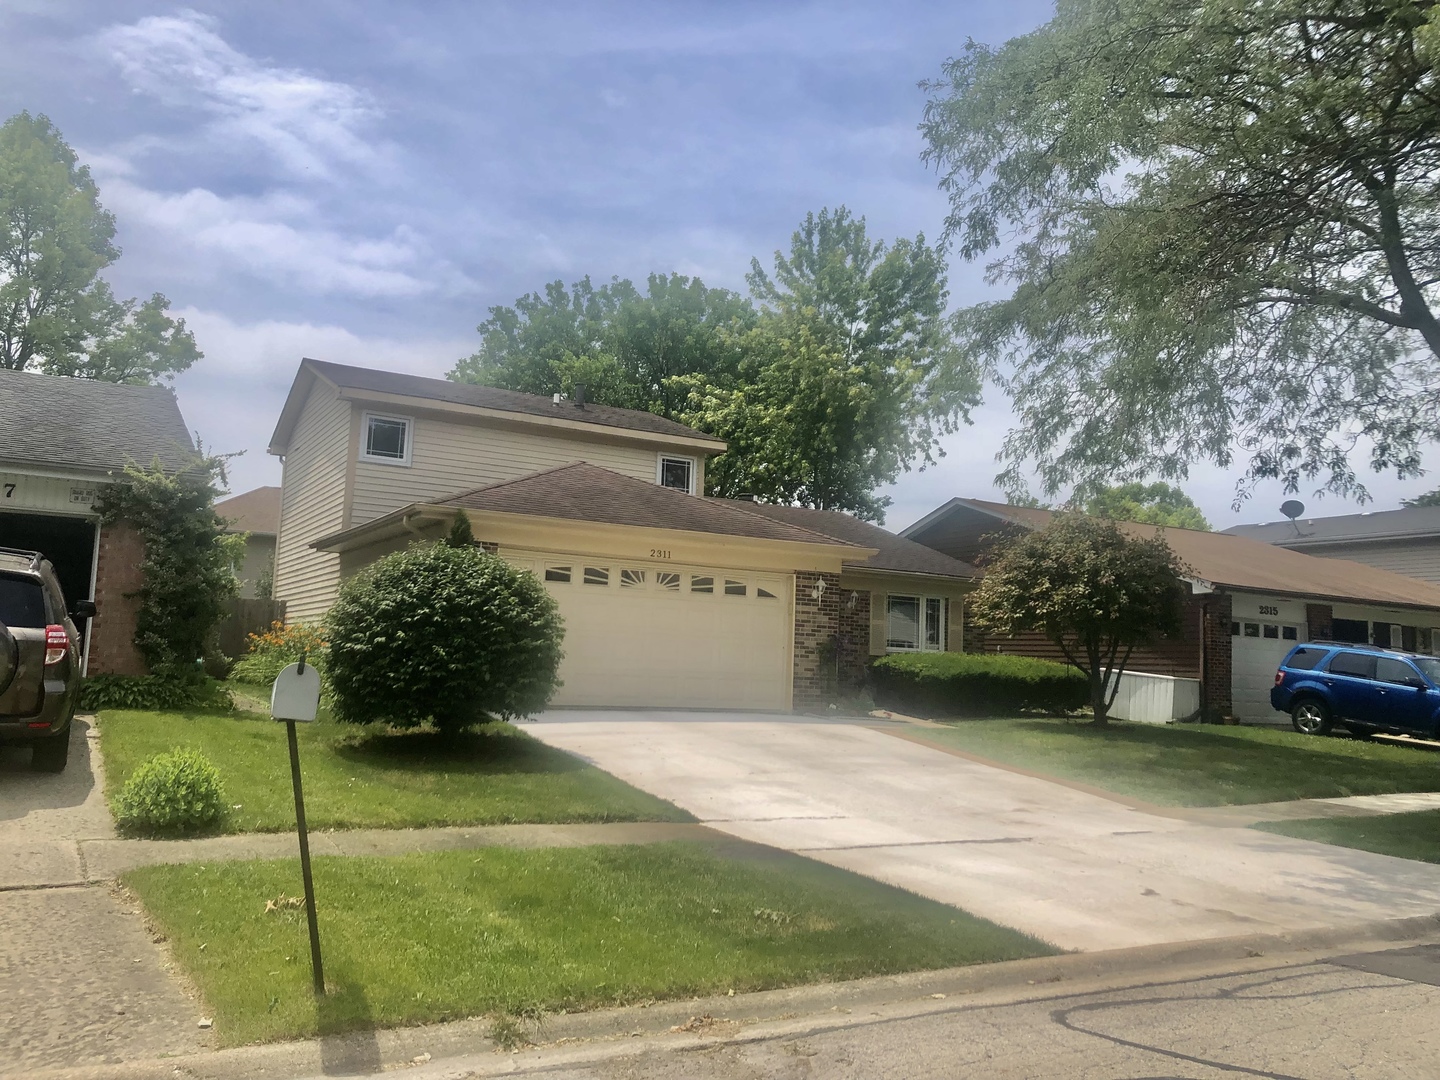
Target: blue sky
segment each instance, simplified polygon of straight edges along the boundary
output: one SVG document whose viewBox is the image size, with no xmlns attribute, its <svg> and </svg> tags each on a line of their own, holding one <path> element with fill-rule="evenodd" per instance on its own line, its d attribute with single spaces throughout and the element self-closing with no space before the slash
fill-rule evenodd
<svg viewBox="0 0 1440 1080">
<path fill-rule="evenodd" d="M 301 355 L 440 376 L 475 345 L 485 310 L 553 280 L 677 270 L 739 290 L 752 254 L 767 260 L 807 211 L 842 204 L 867 217 L 873 236 L 938 235 L 946 205 L 920 158 L 921 81 L 970 38 L 996 43 L 1045 21 L 1048 3 L 384 3 L 377 0 L 203 3 L 182 7 L 124 0 L 6 0 L 0 19 L 8 60 L 0 69 L 0 113 L 46 112 L 94 171 L 105 204 L 117 214 L 124 255 L 108 274 L 123 295 L 164 292 L 193 329 L 207 357 L 175 383 L 184 415 L 214 450 L 245 452 L 232 468 L 235 491 L 279 480 L 279 464 L 263 450 Z M 970 426 L 948 440 L 941 465 L 899 480 L 888 524 L 901 527 L 953 495 L 993 496 L 994 459 L 1010 417 L 994 389 Z M 1216 525 L 1269 518 L 1283 496 L 1270 485 L 1238 516 L 1229 510 L 1236 475 L 1201 466 L 1186 486 Z M 950 276 L 954 304 L 985 296 L 979 267 L 957 262 Z M 1432 484 L 1374 479 L 1375 509 Z M 1331 498 L 1324 512 L 1354 509 Z"/>
</svg>

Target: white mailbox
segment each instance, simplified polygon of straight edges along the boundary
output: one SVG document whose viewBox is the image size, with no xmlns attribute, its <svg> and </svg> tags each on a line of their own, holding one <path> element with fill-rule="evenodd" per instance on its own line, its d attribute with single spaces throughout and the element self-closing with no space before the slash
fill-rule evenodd
<svg viewBox="0 0 1440 1080">
<path fill-rule="evenodd" d="M 313 664 L 305 664 L 303 672 L 297 662 L 283 669 L 273 684 L 271 706 L 272 718 L 279 721 L 313 722 L 316 717 L 321 689 L 320 677 Z"/>
</svg>

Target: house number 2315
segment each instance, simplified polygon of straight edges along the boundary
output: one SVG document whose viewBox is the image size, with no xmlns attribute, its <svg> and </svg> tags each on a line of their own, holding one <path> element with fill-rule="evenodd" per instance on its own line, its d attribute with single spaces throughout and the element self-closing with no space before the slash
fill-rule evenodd
<svg viewBox="0 0 1440 1080">
<path fill-rule="evenodd" d="M 650 557 L 654 559 L 663 559 L 668 560 L 672 558 L 671 549 L 652 548 L 650 551 Z"/>
<path fill-rule="evenodd" d="M 1279 607 L 1267 605 L 1259 605 L 1258 612 L 1261 616 L 1279 616 Z"/>
</svg>

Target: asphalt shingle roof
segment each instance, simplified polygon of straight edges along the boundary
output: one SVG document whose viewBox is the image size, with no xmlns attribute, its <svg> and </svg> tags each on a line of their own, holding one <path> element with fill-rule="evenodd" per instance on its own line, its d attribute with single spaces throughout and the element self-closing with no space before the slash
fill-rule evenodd
<svg viewBox="0 0 1440 1080">
<path fill-rule="evenodd" d="M 837 511 L 761 503 L 743 500 L 710 499 L 709 501 L 726 505 L 823 534 L 846 543 L 879 549 L 879 553 L 858 566 L 870 569 L 940 576 L 974 580 L 981 576 L 980 570 L 970 564 L 895 534 L 877 525 L 863 521 L 850 514 Z"/>
<path fill-rule="evenodd" d="M 1431 536 L 1440 538 L 1440 506 L 1433 506 L 1323 517 L 1300 517 L 1293 522 L 1289 520 L 1249 525 L 1237 525 L 1223 531 L 1227 534 L 1246 537 L 1288 547 L 1298 547 L 1314 543 L 1341 543 L 1349 541 L 1371 541 Z"/>
<path fill-rule="evenodd" d="M 220 501 L 215 504 L 216 513 L 230 525 L 229 531 L 238 533 L 243 532 L 261 535 L 277 535 L 281 513 L 281 488 L 277 486 L 263 486 Z"/>
<path fill-rule="evenodd" d="M 649 412 L 588 403 L 582 408 L 567 399 L 555 404 L 552 398 L 496 388 L 340 364 L 307 358 L 302 362 L 341 388 L 411 397 L 550 418 L 558 418 L 601 426 L 719 442 L 715 437 Z"/>
<path fill-rule="evenodd" d="M 162 387 L 119 384 L 0 369 L 0 463 L 115 472 L 131 462 L 147 466 L 157 456 L 164 467 L 174 469 L 184 465 L 195 449 L 172 390 Z"/>
</svg>

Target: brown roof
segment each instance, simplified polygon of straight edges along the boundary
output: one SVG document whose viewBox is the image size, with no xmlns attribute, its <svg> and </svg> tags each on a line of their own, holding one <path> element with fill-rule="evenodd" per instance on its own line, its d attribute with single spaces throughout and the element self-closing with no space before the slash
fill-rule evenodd
<svg viewBox="0 0 1440 1080">
<path fill-rule="evenodd" d="M 842 542 L 878 549 L 878 554 L 857 565 L 869 569 L 975 580 L 980 577 L 980 571 L 970 564 L 890 532 L 881 527 L 844 512 L 755 502 L 746 500 L 725 500 L 711 498 L 711 502 L 720 503 L 826 535 Z"/>
<path fill-rule="evenodd" d="M 234 533 L 244 532 L 260 535 L 277 535 L 281 511 L 281 488 L 276 486 L 264 486 L 230 497 L 215 504 L 216 511 L 229 525 L 228 531 Z"/>
<path fill-rule="evenodd" d="M 816 544 L 832 544 L 840 542 L 828 536 L 741 510 L 721 502 L 697 497 L 584 462 L 575 462 L 486 486 L 438 501 L 432 505 L 664 529 L 671 529 Z"/>
<path fill-rule="evenodd" d="M 1440 608 L 1440 586 L 1349 560 L 1316 557 L 1237 535 L 1158 526 L 1144 523 L 1121 522 L 1123 529 L 1135 536 L 1150 537 L 1161 531 L 1174 552 L 1200 579 L 1227 588 L 1392 606 Z M 1009 524 L 1039 529 L 1055 517 L 1053 511 L 968 499 L 955 499 L 905 531 L 925 543 L 927 537 L 942 546 L 948 518 L 989 516 L 999 527 Z"/>
<path fill-rule="evenodd" d="M 400 396 L 598 426 L 715 443 L 716 449 L 724 449 L 724 441 L 650 412 L 589 403 L 581 407 L 566 399 L 557 404 L 552 398 L 496 388 L 304 358 L 291 391 L 291 398 L 303 384 L 305 374 L 317 375 L 345 390 Z M 301 403 L 288 400 L 272 439 L 272 451 L 279 452 L 287 443 Z"/>
</svg>

